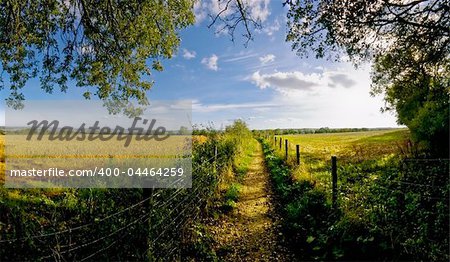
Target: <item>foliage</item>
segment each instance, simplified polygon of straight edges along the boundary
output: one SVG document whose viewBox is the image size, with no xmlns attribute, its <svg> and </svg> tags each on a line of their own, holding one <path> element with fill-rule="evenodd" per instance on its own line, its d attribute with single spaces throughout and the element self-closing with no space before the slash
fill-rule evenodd
<svg viewBox="0 0 450 262">
<path fill-rule="evenodd" d="M 354 1 L 288 0 L 284 2 L 289 6 L 288 17 L 289 31 L 286 40 L 292 43 L 292 47 L 299 54 L 306 54 L 310 49 L 319 57 L 331 56 L 340 57 L 344 53 L 356 64 L 366 60 L 374 60 L 372 75 L 372 94 L 384 94 L 386 105 L 382 110 L 395 110 L 398 116 L 398 123 L 407 125 L 413 134 L 413 139 L 426 145 L 433 155 L 448 156 L 449 104 L 448 104 L 450 92 L 449 88 L 450 18 L 450 9 L 447 1 L 429 0 L 408 1 L 384 0 L 369 1 L 359 0 Z"/>
<path fill-rule="evenodd" d="M 399 123 L 407 126 L 410 128 L 414 140 L 422 142 L 435 155 L 445 157 L 449 155 L 449 129 L 450 115 L 449 111 L 450 89 L 450 60 L 447 59 L 442 62 L 431 61 L 422 50 L 429 48 L 425 45 L 419 49 L 412 48 L 402 52 L 390 52 L 378 57 L 374 62 L 372 80 L 372 94 L 385 94 L 386 105 L 383 110 L 396 110 Z"/>
<path fill-rule="evenodd" d="M 307 134 L 328 133 L 334 133 L 355 132 L 361 132 L 370 131 L 385 130 L 385 128 L 336 128 L 322 127 L 320 128 L 306 128 L 292 129 L 294 128 L 288 129 L 279 129 L 269 130 L 270 134 L 275 135 L 301 134 Z M 263 131 L 257 130 L 253 130 L 253 133 L 258 136 L 259 135 L 263 133 Z"/>
<path fill-rule="evenodd" d="M 382 0 L 370 1 L 359 0 L 345 1 L 334 0 L 330 1 L 314 0 L 286 0 L 284 4 L 289 6 L 288 16 L 288 34 L 286 40 L 292 42 L 292 48 L 302 55 L 311 49 L 319 57 L 338 53 L 343 50 L 354 61 L 358 59 L 370 59 L 387 51 L 395 52 L 409 49 L 410 45 L 426 46 L 426 51 L 429 59 L 444 59 L 449 51 L 450 32 L 448 28 L 450 23 L 448 2 L 436 0 L 400 1 L 392 0 L 386 1 Z"/>
<path fill-rule="evenodd" d="M 227 171 L 233 163 L 237 148 L 237 139 L 227 133 L 222 134 L 216 133 L 198 140 L 194 139 L 192 163 L 194 171 L 192 188 L 184 189 L 155 189 L 148 195 L 148 190 L 134 189 L 8 189 L 0 187 L 0 259 L 8 261 L 39 260 L 48 260 L 57 256 L 69 260 L 80 260 L 92 255 L 89 259 L 104 260 L 144 260 L 148 258 L 147 252 L 150 244 L 151 256 L 157 259 L 166 259 L 173 260 L 181 254 L 188 256 L 196 252 L 205 256 L 214 255 L 205 253 L 209 243 L 207 239 L 199 239 L 192 221 L 206 213 L 217 189 L 221 174 Z M 151 200 L 145 200 L 147 196 L 151 196 Z M 216 147 L 218 154 L 214 155 Z"/>
<path fill-rule="evenodd" d="M 282 159 L 275 154 L 268 144 L 263 141 L 263 149 L 275 192 L 278 197 L 279 206 L 278 208 L 283 218 L 283 226 L 285 233 L 293 248 L 303 260 L 321 256 L 324 260 L 323 254 L 328 242 L 328 229 L 332 224 L 335 216 L 332 211 L 331 206 L 327 200 L 324 192 L 316 189 L 312 183 L 308 181 L 293 181 L 289 168 L 284 164 Z"/>
<path fill-rule="evenodd" d="M 227 200 L 238 201 L 239 198 L 240 186 L 239 184 L 233 183 L 228 189 L 225 194 L 225 199 Z"/>
<path fill-rule="evenodd" d="M 237 119 L 233 124 L 227 127 L 225 131 L 226 136 L 233 141 L 236 146 L 236 150 L 232 164 L 232 175 L 223 179 L 219 188 L 223 190 L 222 209 L 226 212 L 230 212 L 236 207 L 236 203 L 239 199 L 241 184 L 243 178 L 247 172 L 252 159 L 252 154 L 258 145 L 256 141 L 253 137 L 245 122 Z"/>
<path fill-rule="evenodd" d="M 226 163 L 222 166 L 221 171 L 218 176 L 213 185 L 215 194 L 210 199 L 211 212 L 207 212 L 215 217 L 221 214 L 216 211 L 230 212 L 235 209 L 241 192 L 241 186 L 240 182 L 245 174 L 252 159 L 252 155 L 258 144 L 243 121 L 238 120 L 226 128 L 224 133 L 213 129 L 204 129 L 198 133 L 210 137 L 220 137 L 221 144 L 227 145 L 227 147 L 222 149 L 218 148 L 219 154 L 227 154 L 231 152 Z M 198 224 L 195 236 L 188 247 L 188 251 L 186 255 L 195 260 L 206 261 L 217 261 L 217 255 L 214 250 L 214 242 L 210 232 L 204 225 Z M 202 142 L 202 144 L 208 143 L 208 139 L 206 142 Z M 200 139 L 193 139 L 197 141 Z"/>
<path fill-rule="evenodd" d="M 376 260 L 415 260 L 425 261 L 448 260 L 449 228 L 449 209 L 448 196 L 450 192 L 449 169 L 449 160 L 421 159 L 410 159 L 412 151 L 402 148 L 407 145 L 408 132 L 401 130 L 389 132 L 385 131 L 351 133 L 284 136 L 292 143 L 301 145 L 301 167 L 291 160 L 283 161 L 284 153 L 269 148 L 272 141 L 263 141 L 268 165 L 280 203 L 288 234 L 296 245 L 296 250 L 300 246 L 305 259 Z M 330 213 L 328 201 L 331 197 L 330 165 L 329 159 L 331 154 L 336 154 L 338 161 L 338 210 Z M 322 216 L 314 213 L 319 209 Z"/>
<path fill-rule="evenodd" d="M 219 261 L 216 253 L 212 247 L 214 243 L 214 239 L 206 227 L 200 223 L 195 223 L 192 227 L 190 231 L 193 235 L 192 238 L 194 239 L 191 243 L 187 248 L 185 255 L 195 258 L 195 261 Z"/>
<path fill-rule="evenodd" d="M 179 30 L 194 23 L 193 0 L 171 1 L 104 1 L 76 0 L 62 1 L 50 0 L 28 1 L 24 0 L 16 1 L 3 0 L 0 4 L 0 47 L 1 69 L 8 74 L 7 78 L 2 77 L 0 89 L 7 88 L 9 93 L 8 102 L 13 105 L 24 98 L 21 90 L 30 79 L 39 77 L 42 90 L 51 94 L 56 86 L 65 93 L 68 81 L 73 79 L 78 87 L 85 87 L 84 97 L 89 98 L 94 94 L 101 99 L 113 98 L 119 100 L 135 99 L 142 102 L 146 100 L 145 93 L 153 84 L 147 79 L 152 70 L 161 71 L 162 67 L 159 60 L 163 58 L 171 58 L 180 41 L 178 34 Z M 89 90 L 90 85 L 96 90 Z"/>
</svg>

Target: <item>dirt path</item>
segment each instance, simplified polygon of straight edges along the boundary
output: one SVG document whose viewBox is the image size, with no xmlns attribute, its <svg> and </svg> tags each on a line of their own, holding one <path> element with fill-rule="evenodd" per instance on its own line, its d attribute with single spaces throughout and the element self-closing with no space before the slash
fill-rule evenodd
<svg viewBox="0 0 450 262">
<path fill-rule="evenodd" d="M 248 172 L 243 179 L 239 200 L 236 207 L 232 213 L 223 216 L 216 220 L 211 230 L 218 245 L 215 252 L 225 261 L 291 261 L 290 256 L 281 242 L 282 236 L 278 222 L 272 203 L 272 194 L 269 181 L 269 176 L 265 169 L 264 160 L 261 145 L 258 145 L 257 149 L 253 154 L 253 159 Z"/>
</svg>

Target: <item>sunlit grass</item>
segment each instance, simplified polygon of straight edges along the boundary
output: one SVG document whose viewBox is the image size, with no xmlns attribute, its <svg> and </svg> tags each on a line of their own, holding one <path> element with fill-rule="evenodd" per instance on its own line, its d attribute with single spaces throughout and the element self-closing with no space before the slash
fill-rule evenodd
<svg viewBox="0 0 450 262">
<path fill-rule="evenodd" d="M 288 139 L 288 163 L 292 168 L 292 173 L 295 180 L 308 180 L 327 191 L 331 190 L 331 177 L 330 173 L 331 165 L 331 156 L 337 155 L 339 173 L 343 175 L 348 173 L 366 179 L 365 173 L 373 173 L 376 177 L 376 170 L 382 167 L 387 163 L 386 159 L 390 159 L 399 153 L 401 148 L 409 137 L 409 131 L 405 129 L 397 129 L 395 130 L 383 130 L 360 132 L 336 133 L 312 134 L 289 135 L 277 136 L 277 151 L 280 156 L 285 156 L 285 139 Z M 300 167 L 296 162 L 296 145 L 300 145 Z M 282 145 L 282 150 L 279 149 L 279 138 L 283 138 Z M 348 178 L 342 175 L 340 179 L 346 180 Z M 350 181 L 360 179 L 352 177 Z"/>
<path fill-rule="evenodd" d="M 247 143 L 242 146 L 241 151 L 239 154 L 239 156 L 234 159 L 234 164 L 237 177 L 240 179 L 247 173 L 252 160 L 253 160 L 253 155 L 258 145 L 258 142 L 254 139 L 249 139 Z"/>
</svg>

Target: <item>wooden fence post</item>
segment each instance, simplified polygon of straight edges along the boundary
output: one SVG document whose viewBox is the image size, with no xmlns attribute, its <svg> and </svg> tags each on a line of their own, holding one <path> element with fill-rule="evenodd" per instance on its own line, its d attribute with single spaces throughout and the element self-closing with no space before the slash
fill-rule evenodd
<svg viewBox="0 0 450 262">
<path fill-rule="evenodd" d="M 279 148 L 281 151 L 282 147 L 282 139 L 280 136 L 279 143 Z"/>
<path fill-rule="evenodd" d="M 285 139 L 285 157 L 287 161 L 288 159 L 288 141 L 289 140 Z"/>
<path fill-rule="evenodd" d="M 332 204 L 335 209 L 337 206 L 337 158 L 336 156 L 332 156 L 331 159 L 332 169 L 331 167 L 332 175 Z"/>
<path fill-rule="evenodd" d="M 300 165 L 300 145 L 296 145 L 296 153 L 297 165 Z"/>
<path fill-rule="evenodd" d="M 274 139 L 275 143 L 274 141 L 275 145 L 274 143 L 275 147 L 277 143 L 277 137 L 275 135 Z"/>
</svg>

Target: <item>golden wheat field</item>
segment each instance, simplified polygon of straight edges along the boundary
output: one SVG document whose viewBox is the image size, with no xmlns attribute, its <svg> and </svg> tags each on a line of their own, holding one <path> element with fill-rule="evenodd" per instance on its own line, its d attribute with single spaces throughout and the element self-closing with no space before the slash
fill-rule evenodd
<svg viewBox="0 0 450 262">
<path fill-rule="evenodd" d="M 103 157 L 125 157 L 148 156 L 170 156 L 183 155 L 190 152 L 191 136 L 170 136 L 166 139 L 162 141 L 149 140 L 151 141 L 139 140 L 135 136 L 130 136 L 130 140 L 127 145 L 127 140 L 119 140 L 116 136 L 106 141 L 97 140 L 91 141 L 88 140 L 82 141 L 73 140 L 69 141 L 52 140 L 45 137 L 41 140 L 31 139 L 33 140 L 27 140 L 25 135 L 9 135 L 6 141 L 6 145 L 9 157 Z"/>
<path fill-rule="evenodd" d="M 24 169 L 41 168 L 45 169 L 51 167 L 64 169 L 73 168 L 71 169 L 110 165 L 121 166 L 140 166 L 144 163 L 154 163 L 155 159 L 161 159 L 162 163 L 164 158 L 173 158 L 191 156 L 192 136 L 169 136 L 165 141 L 138 141 L 133 137 L 128 146 L 124 146 L 125 141 L 120 141 L 116 139 L 112 139 L 108 141 L 57 141 L 59 140 L 50 141 L 44 137 L 41 141 L 32 140 L 27 142 L 25 135 L 10 135 L 5 139 L 5 135 L 0 135 L 0 180 L 4 182 L 5 174 L 5 148 L 8 149 L 9 164 L 11 168 Z M 170 164 L 174 160 L 168 160 Z"/>
</svg>

